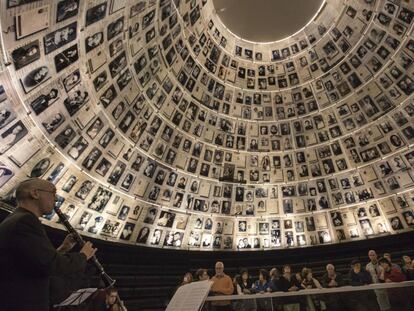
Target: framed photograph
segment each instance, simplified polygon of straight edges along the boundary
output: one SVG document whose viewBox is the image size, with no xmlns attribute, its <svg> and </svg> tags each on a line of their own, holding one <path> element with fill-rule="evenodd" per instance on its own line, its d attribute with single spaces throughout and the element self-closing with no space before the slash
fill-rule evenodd
<svg viewBox="0 0 414 311">
<path fill-rule="evenodd" d="M 40 44 L 38 40 L 29 43 L 12 51 L 11 56 L 15 69 L 18 70 L 22 68 L 31 63 L 32 63 L 40 58 Z"/>
<path fill-rule="evenodd" d="M 0 144 L 0 155 L 3 154 L 13 146 L 25 136 L 28 132 L 27 128 L 25 126 L 22 121 L 18 121 L 11 126 L 1 135 Z"/>
<path fill-rule="evenodd" d="M 85 91 L 76 90 L 70 94 L 69 95 L 64 101 L 64 105 L 66 108 L 70 116 L 72 116 L 79 111 L 79 110 L 89 99 L 88 93 Z"/>
<path fill-rule="evenodd" d="M 87 53 L 91 51 L 103 43 L 104 39 L 104 36 L 102 31 L 86 37 L 85 42 L 85 47 L 86 53 Z"/>
<path fill-rule="evenodd" d="M 47 132 L 50 134 L 54 132 L 61 124 L 63 124 L 66 119 L 63 114 L 59 113 L 56 113 L 47 118 L 46 120 L 42 122 L 42 124 Z"/>
<path fill-rule="evenodd" d="M 13 170 L 1 162 L 0 163 L 0 188 L 12 178 L 14 174 Z"/>
<path fill-rule="evenodd" d="M 79 69 L 77 69 L 71 73 L 62 80 L 62 83 L 64 87 L 66 92 L 68 92 L 74 88 L 74 87 L 80 83 L 81 79 L 81 77 Z"/>
<path fill-rule="evenodd" d="M 11 8 L 16 7 L 27 4 L 33 3 L 41 0 L 7 0 L 7 8 Z"/>
<path fill-rule="evenodd" d="M 110 199 L 112 195 L 112 192 L 101 187 L 99 187 L 96 192 L 92 198 L 91 202 L 86 206 L 90 209 L 100 212 L 102 212 L 106 206 Z"/>
<path fill-rule="evenodd" d="M 50 13 L 50 6 L 46 5 L 41 7 L 30 10 L 24 11 L 15 15 L 15 30 L 16 40 L 19 40 L 23 38 L 39 32 L 49 27 Z"/>
<path fill-rule="evenodd" d="M 136 224 L 127 222 L 128 223 L 125 223 L 124 227 L 121 232 L 120 239 L 123 240 L 130 240 L 131 237 L 135 227 L 135 225 Z M 148 229 L 148 233 L 149 235 L 149 231 Z"/>
<path fill-rule="evenodd" d="M 53 104 L 57 100 L 59 99 L 59 92 L 57 88 L 52 88 L 48 93 L 39 95 L 39 96 L 30 103 L 30 105 L 36 115 L 40 114 Z"/>
<path fill-rule="evenodd" d="M 77 44 L 75 44 L 62 52 L 58 54 L 54 57 L 54 61 L 57 74 L 58 73 L 66 68 L 75 62 L 79 59 Z"/>
<path fill-rule="evenodd" d="M 107 4 L 107 2 L 105 2 L 88 9 L 86 12 L 86 21 L 85 26 L 88 26 L 104 18 L 106 14 Z"/>
<path fill-rule="evenodd" d="M 124 27 L 124 18 L 122 15 L 122 17 L 109 24 L 107 28 L 107 41 L 109 41 L 122 32 Z"/>
<path fill-rule="evenodd" d="M 77 35 L 77 21 L 50 33 L 44 36 L 43 40 L 45 52 L 46 55 L 52 52 L 70 42 L 76 39 Z"/>
<path fill-rule="evenodd" d="M 14 120 L 16 118 L 16 114 L 14 111 L 12 104 L 9 100 L 5 100 L 5 101 L 0 102 L 0 129 L 4 127 Z"/>
<path fill-rule="evenodd" d="M 43 176 L 50 167 L 50 159 L 48 158 L 43 158 L 35 164 L 30 172 L 30 178 L 37 178 Z"/>
<path fill-rule="evenodd" d="M 60 0 L 57 5 L 56 21 L 57 23 L 65 20 L 75 16 L 78 14 L 79 10 L 79 0 Z"/>
<path fill-rule="evenodd" d="M 41 66 L 37 68 L 28 73 L 24 78 L 20 79 L 21 84 L 23 89 L 26 94 L 28 93 L 49 79 L 51 76 L 49 68 L 46 66 Z"/>
</svg>

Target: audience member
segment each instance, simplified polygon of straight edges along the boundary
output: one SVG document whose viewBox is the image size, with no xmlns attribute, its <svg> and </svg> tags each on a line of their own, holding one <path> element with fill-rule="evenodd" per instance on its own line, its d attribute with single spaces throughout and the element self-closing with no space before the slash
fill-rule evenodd
<svg viewBox="0 0 414 311">
<path fill-rule="evenodd" d="M 179 287 L 184 285 L 191 284 L 189 283 L 193 282 L 193 277 L 191 273 L 189 272 L 188 272 L 184 274 L 181 284 L 180 283 Z"/>
<path fill-rule="evenodd" d="M 252 290 L 253 282 L 251 278 L 247 269 L 242 269 L 240 272 L 240 278 L 236 286 L 237 294 L 241 295 L 245 295 L 252 294 Z M 247 311 L 253 311 L 257 309 L 256 302 L 257 301 L 253 299 L 249 299 L 247 300 L 238 300 L 234 306 L 233 307 L 234 310 Z"/>
<path fill-rule="evenodd" d="M 303 270 L 303 280 L 300 286 L 304 289 L 322 289 L 321 285 L 317 279 L 313 277 L 312 270 L 310 269 L 305 269 L 307 270 Z M 324 302 L 320 300 L 320 298 L 314 295 L 308 295 L 307 294 L 306 299 L 307 310 L 312 311 L 317 311 L 326 310 L 326 306 Z"/>
<path fill-rule="evenodd" d="M 49 310 L 49 284 L 51 276 L 60 276 L 81 273 L 85 270 L 86 262 L 97 252 L 88 241 L 78 253 L 62 253 L 56 250 L 48 238 L 44 229 L 38 218 L 43 215 L 52 214 L 56 197 L 56 187 L 50 182 L 35 178 L 21 182 L 16 189 L 16 197 L 18 208 L 0 224 L 0 291 L 2 295 L 2 311 L 17 311 L 28 310 L 45 311 Z M 64 244 L 69 244 L 69 240 L 65 239 Z"/>
<path fill-rule="evenodd" d="M 265 269 L 261 269 L 259 272 L 259 279 L 254 282 L 252 286 L 252 292 L 257 293 L 265 293 L 269 291 L 270 291 L 269 286 L 269 278 L 268 273 Z"/>
<path fill-rule="evenodd" d="M 372 283 L 372 279 L 371 275 L 367 271 L 362 268 L 361 263 L 359 259 L 353 259 L 351 263 L 351 269 L 349 273 L 349 275 L 350 285 L 354 286 L 358 286 L 367 285 Z"/>
<path fill-rule="evenodd" d="M 210 275 L 209 277 L 207 269 L 203 269 L 201 268 L 196 271 L 196 277 L 198 281 L 210 280 L 208 279 L 210 279 Z"/>
<path fill-rule="evenodd" d="M 280 291 L 280 277 L 279 270 L 276 268 L 272 268 L 270 271 L 270 276 L 269 287 L 272 292 Z"/>
<path fill-rule="evenodd" d="M 118 294 L 118 289 L 111 287 L 110 288 L 97 291 L 91 299 L 89 306 L 88 311 L 126 311 L 126 308 L 120 300 Z"/>
<path fill-rule="evenodd" d="M 299 290 L 301 286 L 300 282 L 298 280 L 295 275 L 292 275 L 291 271 L 291 267 L 288 265 L 284 265 L 282 270 L 283 274 L 280 278 L 279 284 L 280 286 L 280 290 L 286 292 L 294 292 Z M 299 311 L 301 307 L 300 302 L 300 298 L 296 297 L 289 297 L 283 299 L 284 311 Z"/>
<path fill-rule="evenodd" d="M 354 259 L 351 263 L 351 268 L 348 277 L 350 281 L 350 286 L 360 286 L 367 285 L 372 283 L 372 279 L 370 273 L 362 268 L 361 263 L 359 259 Z M 352 308 L 352 310 L 359 311 L 371 311 L 367 305 L 367 304 L 371 304 L 371 297 L 367 297 L 369 293 L 361 292 L 355 292 L 351 295 L 347 295 L 348 299 L 348 308 Z"/>
<path fill-rule="evenodd" d="M 410 256 L 405 255 L 403 256 L 402 257 L 402 270 L 405 274 L 407 278 L 407 280 L 414 280 L 414 262 Z"/>
<path fill-rule="evenodd" d="M 332 288 L 344 286 L 346 283 L 343 278 L 341 273 L 336 272 L 335 268 L 333 264 L 328 264 L 326 267 L 326 272 L 322 278 L 322 286 L 326 288 Z M 342 294 L 338 293 L 340 294 L 334 295 L 326 295 L 325 302 L 328 310 L 333 311 L 339 311 L 343 309 Z"/>
<path fill-rule="evenodd" d="M 263 269 L 262 268 L 259 272 L 259 279 L 254 282 L 252 286 L 252 292 L 255 293 L 259 293 L 261 294 L 272 291 L 269 287 L 269 276 L 267 270 Z M 257 309 L 259 311 L 263 311 L 270 310 L 271 308 L 271 300 L 269 299 L 260 299 L 256 301 Z"/>
<path fill-rule="evenodd" d="M 378 262 L 378 258 L 377 254 L 375 250 L 371 250 L 368 252 L 368 256 L 370 261 L 366 266 L 366 270 L 370 273 L 372 280 L 373 283 L 379 283 L 379 276 L 382 272 L 382 269 Z M 375 290 L 376 298 L 377 296 L 377 301 L 381 311 L 386 311 L 391 309 L 391 308 L 386 290 L 378 289 L 380 290 Z"/>
<path fill-rule="evenodd" d="M 389 253 L 384 253 L 383 256 L 385 258 L 390 262 L 392 267 L 399 270 L 400 272 L 402 271 L 400 266 L 399 265 L 392 262 L 391 254 Z"/>
<path fill-rule="evenodd" d="M 391 262 L 386 258 L 381 258 L 378 263 L 381 265 L 382 269 L 381 273 L 379 277 L 380 282 L 390 283 L 393 282 L 401 282 L 406 281 L 406 276 L 397 268 L 392 266 Z M 408 295 L 405 294 L 407 289 L 403 288 L 395 288 L 393 289 L 388 289 L 387 291 L 389 299 L 394 310 L 402 311 L 405 310 L 413 310 L 409 306 L 409 299 L 407 299 Z"/>
<path fill-rule="evenodd" d="M 382 268 L 379 278 L 380 282 L 387 282 L 385 283 L 394 282 L 401 282 L 406 281 L 406 277 L 398 268 L 394 267 L 388 259 L 384 257 L 385 258 L 382 258 L 378 261 Z"/>
<path fill-rule="evenodd" d="M 336 272 L 333 264 L 328 264 L 326 267 L 326 273 L 323 275 L 322 280 L 322 286 L 326 288 L 340 287 L 345 285 L 345 282 L 343 278 L 341 273 Z"/>
<path fill-rule="evenodd" d="M 233 283 L 230 277 L 224 273 L 224 264 L 220 261 L 215 264 L 215 276 L 212 277 L 213 284 L 209 292 L 214 295 L 229 295 L 233 294 L 234 290 Z M 212 310 L 217 311 L 231 311 L 231 301 L 217 301 L 212 303 Z"/>
<path fill-rule="evenodd" d="M 252 292 L 253 281 L 251 279 L 249 273 L 247 269 L 242 269 L 240 272 L 240 279 L 237 285 L 237 293 L 240 294 L 251 294 Z"/>
</svg>

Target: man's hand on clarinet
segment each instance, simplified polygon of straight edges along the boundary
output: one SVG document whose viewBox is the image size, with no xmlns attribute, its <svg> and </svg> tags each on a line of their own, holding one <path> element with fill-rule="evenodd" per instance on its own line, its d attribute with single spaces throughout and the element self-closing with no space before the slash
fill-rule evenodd
<svg viewBox="0 0 414 311">
<path fill-rule="evenodd" d="M 74 234 L 68 234 L 65 238 L 61 245 L 59 246 L 57 250 L 61 253 L 65 253 L 70 251 L 76 244 L 76 241 L 73 235 Z"/>
<path fill-rule="evenodd" d="M 80 253 L 82 253 L 86 256 L 87 260 L 94 256 L 97 250 L 95 247 L 94 249 L 92 243 L 88 241 L 85 244 L 80 251 Z"/>
</svg>

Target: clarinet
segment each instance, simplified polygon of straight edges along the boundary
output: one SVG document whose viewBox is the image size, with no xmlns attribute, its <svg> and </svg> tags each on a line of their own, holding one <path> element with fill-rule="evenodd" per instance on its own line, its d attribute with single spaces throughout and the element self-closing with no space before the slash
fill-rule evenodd
<svg viewBox="0 0 414 311">
<path fill-rule="evenodd" d="M 70 223 L 67 218 L 64 214 L 60 209 L 55 207 L 54 209 L 60 220 L 70 234 L 72 234 L 74 238 L 81 248 L 82 247 L 86 244 L 82 237 L 73 227 Z M 105 272 L 103 267 L 95 255 L 91 258 L 91 259 L 94 265 L 98 270 L 103 281 L 106 287 L 110 287 L 114 285 L 116 281 L 113 279 Z"/>
</svg>

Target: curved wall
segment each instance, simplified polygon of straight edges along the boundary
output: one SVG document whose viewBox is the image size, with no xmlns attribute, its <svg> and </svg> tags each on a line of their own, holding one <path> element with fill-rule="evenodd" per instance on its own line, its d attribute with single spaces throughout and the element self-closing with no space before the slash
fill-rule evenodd
<svg viewBox="0 0 414 311">
<path fill-rule="evenodd" d="M 396 234 L 413 229 L 414 106 L 412 101 L 414 44 L 412 37 L 414 6 L 404 1 L 398 5 L 388 1 L 328 0 L 319 13 L 301 32 L 281 41 L 263 44 L 250 42 L 234 37 L 216 15 L 212 1 L 156 1 L 98 0 L 22 1 L 8 0 L 1 3 L 1 19 L 3 59 L 0 77 L 0 187 L 1 195 L 11 197 L 16 183 L 28 177 L 42 177 L 56 184 L 59 196 L 58 203 L 75 227 L 86 235 L 118 242 L 166 248 L 212 250 L 274 249 L 350 241 L 381 235 Z M 61 228 L 56 215 L 50 215 L 43 220 L 48 225 Z"/>
</svg>

